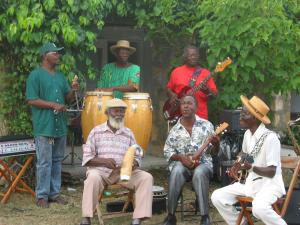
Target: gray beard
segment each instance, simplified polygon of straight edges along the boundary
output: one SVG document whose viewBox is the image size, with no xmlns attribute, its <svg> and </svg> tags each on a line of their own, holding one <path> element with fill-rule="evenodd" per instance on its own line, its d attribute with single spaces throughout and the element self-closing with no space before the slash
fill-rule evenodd
<svg viewBox="0 0 300 225">
<path fill-rule="evenodd" d="M 111 126 L 112 127 L 118 130 L 124 127 L 124 118 L 120 119 L 122 118 L 118 118 L 116 119 L 110 116 L 108 116 L 109 123 Z"/>
</svg>

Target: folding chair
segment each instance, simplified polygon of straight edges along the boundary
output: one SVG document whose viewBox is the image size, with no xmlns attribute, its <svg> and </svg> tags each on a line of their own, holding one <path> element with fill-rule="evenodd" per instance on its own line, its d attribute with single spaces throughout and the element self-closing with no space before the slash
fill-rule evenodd
<svg viewBox="0 0 300 225">
<path fill-rule="evenodd" d="M 0 159 L 0 164 L 2 168 L 0 166 L 0 178 L 4 177 L 5 179 L 9 184 L 5 192 L 4 193 L 0 192 L 0 196 L 2 196 L 1 203 L 7 203 L 8 200 L 12 192 L 16 191 L 19 192 L 25 192 L 30 193 L 33 197 L 35 196 L 35 192 L 22 180 L 22 177 L 31 163 L 33 161 L 34 157 L 33 155 L 29 155 L 25 161 L 25 163 L 21 166 L 21 170 L 19 171 L 14 170 L 11 166 L 15 162 L 17 158 L 15 156 L 11 158 L 6 162 L 6 161 Z"/>
<path fill-rule="evenodd" d="M 293 175 L 289 185 L 289 187 L 286 195 L 282 197 L 277 199 L 277 200 L 272 206 L 275 212 L 281 216 L 282 217 L 284 217 L 294 189 L 297 183 L 299 174 L 300 172 L 300 157 L 295 157 L 283 156 L 285 157 L 281 157 L 281 167 L 284 169 L 294 169 Z M 241 196 L 237 198 L 239 203 L 241 206 L 241 210 L 236 223 L 238 225 L 240 225 L 244 216 L 247 220 L 250 225 L 254 225 L 254 223 L 251 217 L 251 205 L 249 208 L 249 204 L 253 202 L 253 198 L 244 196 Z"/>
<path fill-rule="evenodd" d="M 104 225 L 104 223 L 103 219 L 113 218 L 118 217 L 130 215 L 133 213 L 131 212 L 127 212 L 129 205 L 131 202 L 134 208 L 134 191 L 126 188 L 122 186 L 122 185 L 118 183 L 119 184 L 109 185 L 104 189 L 104 190 L 99 196 L 99 204 L 98 204 L 96 209 L 99 222 L 100 225 Z M 105 198 L 110 200 L 121 197 L 125 195 L 127 195 L 127 199 L 125 203 L 121 212 L 112 212 L 103 214 L 101 213 L 100 204 L 105 197 L 104 192 L 106 191 L 110 191 L 123 190 L 125 189 L 129 191 L 118 193 L 114 196 L 107 197 Z"/>
</svg>

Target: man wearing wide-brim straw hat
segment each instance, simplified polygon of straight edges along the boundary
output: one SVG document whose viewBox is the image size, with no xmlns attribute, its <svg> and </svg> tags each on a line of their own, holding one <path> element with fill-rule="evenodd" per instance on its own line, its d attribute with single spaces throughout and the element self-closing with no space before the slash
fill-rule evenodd
<svg viewBox="0 0 300 225">
<path fill-rule="evenodd" d="M 285 194 L 285 190 L 281 172 L 281 160 L 280 153 L 281 147 L 280 142 L 276 134 L 265 127 L 265 124 L 270 124 L 271 122 L 268 116 L 269 108 L 259 97 L 255 96 L 249 99 L 243 95 L 240 98 L 243 104 L 243 108 L 240 114 L 240 126 L 247 129 L 244 135 L 242 150 L 240 156 L 244 156 L 241 162 L 236 161 L 228 174 L 235 179 L 237 176 L 237 172 L 241 169 L 248 170 L 248 175 L 244 184 L 238 182 L 214 191 L 211 197 L 212 202 L 226 222 L 229 224 L 236 224 L 239 213 L 233 205 L 236 201 L 237 196 L 248 196 L 253 198 L 252 209 L 253 215 L 257 218 L 263 221 L 264 224 L 285 225 L 286 223 L 273 209 L 271 205 L 280 197 Z M 242 224 L 246 224 L 246 221 L 242 221 Z"/>
<path fill-rule="evenodd" d="M 134 92 L 138 91 L 139 87 L 140 75 L 140 66 L 133 64 L 128 61 L 130 55 L 132 55 L 137 49 L 131 46 L 129 41 L 125 40 L 119 40 L 116 44 L 111 46 L 110 50 L 116 58 L 116 62 L 109 63 L 103 66 L 100 76 L 97 83 L 97 90 L 100 91 L 110 92 L 114 92 L 114 97 L 122 98 L 124 92 Z"/>
</svg>

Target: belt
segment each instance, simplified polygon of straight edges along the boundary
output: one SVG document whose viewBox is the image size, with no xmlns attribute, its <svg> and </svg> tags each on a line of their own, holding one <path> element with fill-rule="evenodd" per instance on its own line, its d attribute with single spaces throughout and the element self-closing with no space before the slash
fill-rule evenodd
<svg viewBox="0 0 300 225">
<path fill-rule="evenodd" d="M 257 181 L 255 180 L 263 179 L 263 177 L 258 177 L 256 178 L 255 178 L 251 181 Z"/>
</svg>

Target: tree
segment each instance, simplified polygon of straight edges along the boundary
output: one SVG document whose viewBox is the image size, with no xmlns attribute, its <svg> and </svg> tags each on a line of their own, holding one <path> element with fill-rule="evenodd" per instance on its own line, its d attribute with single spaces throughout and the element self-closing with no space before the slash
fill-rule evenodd
<svg viewBox="0 0 300 225">
<path fill-rule="evenodd" d="M 207 46 L 207 60 L 209 65 L 214 65 L 217 61 L 229 55 L 234 62 L 223 76 L 218 77 L 218 83 L 222 93 L 215 104 L 231 107 L 236 107 L 239 103 L 239 94 L 257 94 L 270 97 L 274 93 L 286 93 L 292 90 L 300 90 L 300 51 L 300 23 L 296 16 L 300 11 L 300 4 L 294 1 L 254 0 L 255 1 L 239 0 L 233 0 L 213 1 L 207 0 L 196 8 L 200 12 L 197 25 L 193 29 L 199 29 L 199 38 L 203 39 L 202 46 Z"/>
</svg>

